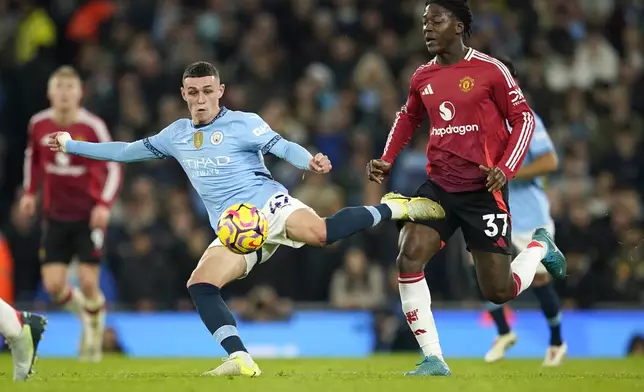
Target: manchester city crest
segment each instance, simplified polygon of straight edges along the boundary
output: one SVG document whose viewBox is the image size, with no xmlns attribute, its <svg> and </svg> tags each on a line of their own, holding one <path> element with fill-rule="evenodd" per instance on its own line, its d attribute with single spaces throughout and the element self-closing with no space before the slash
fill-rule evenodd
<svg viewBox="0 0 644 392">
<path fill-rule="evenodd" d="M 210 140 L 211 144 L 216 145 L 220 145 L 223 140 L 223 133 L 220 131 L 217 131 L 213 132 L 210 138 Z"/>
</svg>

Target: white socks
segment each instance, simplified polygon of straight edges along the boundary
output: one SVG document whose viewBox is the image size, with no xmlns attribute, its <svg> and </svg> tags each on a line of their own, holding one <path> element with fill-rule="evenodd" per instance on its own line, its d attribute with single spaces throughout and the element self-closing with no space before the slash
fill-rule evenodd
<svg viewBox="0 0 644 392">
<path fill-rule="evenodd" d="M 407 322 L 415 336 L 417 341 L 423 352 L 424 356 L 429 356 L 434 355 L 443 360 L 442 351 L 439 342 L 438 334 L 431 309 L 431 295 L 423 273 L 415 274 L 399 274 L 398 278 L 402 307 Z"/>
<path fill-rule="evenodd" d="M 85 299 L 83 295 L 79 289 L 75 287 L 68 286 L 68 289 L 61 294 L 55 301 L 64 309 L 74 313 L 80 316 L 84 311 L 85 303 Z"/>
<path fill-rule="evenodd" d="M 86 298 L 85 301 L 84 311 L 90 315 L 94 315 L 98 313 L 103 310 L 104 310 L 105 306 L 105 298 L 103 294 L 99 292 L 99 296 L 96 299 L 92 300 Z"/>
<path fill-rule="evenodd" d="M 0 332 L 7 340 L 11 340 L 19 336 L 22 330 L 22 323 L 15 309 L 8 304 L 4 300 L 0 299 Z"/>
<path fill-rule="evenodd" d="M 514 297 L 518 296 L 520 293 L 529 288 L 534 278 L 536 271 L 538 265 L 545 256 L 546 252 L 546 245 L 538 241 L 531 241 L 528 245 L 511 263 L 511 269 L 513 273 L 513 277 L 515 282 Z"/>
</svg>

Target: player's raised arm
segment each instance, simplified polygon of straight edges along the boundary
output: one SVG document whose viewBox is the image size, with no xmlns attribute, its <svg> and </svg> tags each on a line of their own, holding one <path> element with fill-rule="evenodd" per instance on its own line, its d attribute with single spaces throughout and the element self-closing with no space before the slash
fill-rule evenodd
<svg viewBox="0 0 644 392">
<path fill-rule="evenodd" d="M 308 150 L 296 143 L 284 139 L 256 114 L 248 114 L 247 126 L 252 129 L 250 139 L 253 148 L 265 154 L 270 153 L 290 163 L 294 166 L 300 169 L 314 171 L 320 173 L 328 173 L 331 169 L 331 164 L 327 157 L 322 154 L 318 154 L 314 157 Z"/>
<path fill-rule="evenodd" d="M 492 91 L 493 97 L 499 109 L 510 125 L 511 132 L 505 152 L 498 164 L 498 168 L 504 173 L 507 181 L 510 181 L 518 172 L 528 151 L 535 125 L 535 121 L 533 112 L 529 106 L 521 90 L 514 78 L 511 71 L 503 64 L 495 59 L 492 68 L 494 81 Z"/>
<path fill-rule="evenodd" d="M 416 129 L 422 124 L 425 114 L 425 107 L 416 84 L 416 74 L 422 67 L 415 72 L 410 81 L 410 89 L 406 103 L 401 108 L 396 114 L 393 124 L 389 133 L 381 159 L 391 164 L 410 141 Z"/>
<path fill-rule="evenodd" d="M 535 128 L 533 134 L 532 140 L 529 145 L 528 152 L 532 158 L 531 162 L 522 166 L 515 176 L 515 180 L 530 180 L 536 177 L 542 176 L 556 171 L 558 167 L 558 157 L 551 139 L 548 134 L 544 124 L 540 117 L 534 114 L 535 124 Z"/>
<path fill-rule="evenodd" d="M 172 155 L 166 146 L 164 134 L 168 131 L 169 127 L 158 134 L 133 142 L 107 142 L 97 143 L 78 141 L 72 140 L 68 132 L 60 132 L 50 135 L 49 146 L 52 150 L 65 152 L 70 154 L 82 156 L 91 159 L 126 163 L 131 162 L 136 162 L 154 159 L 163 159 Z"/>
<path fill-rule="evenodd" d="M 109 207 L 113 204 L 117 196 L 123 180 L 122 168 L 117 162 L 103 161 L 96 160 L 95 164 L 100 166 L 100 170 L 90 170 L 90 175 L 92 175 L 94 180 L 100 183 L 104 183 L 103 188 L 97 199 L 97 204 Z M 91 127 L 95 134 L 97 141 L 101 143 L 108 143 L 113 142 L 107 127 L 103 121 L 97 117 L 92 117 Z M 105 176 L 102 174 L 107 173 Z"/>
</svg>

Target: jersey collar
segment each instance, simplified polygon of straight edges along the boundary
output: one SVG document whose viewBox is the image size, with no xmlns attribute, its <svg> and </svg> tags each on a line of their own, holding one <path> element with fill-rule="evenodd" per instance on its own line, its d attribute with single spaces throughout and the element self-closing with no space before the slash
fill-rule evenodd
<svg viewBox="0 0 644 392">
<path fill-rule="evenodd" d="M 201 124 L 195 125 L 193 122 L 192 124 L 195 129 L 206 127 L 214 123 L 214 122 L 222 117 L 227 113 L 228 109 L 224 106 L 223 105 L 220 109 L 220 111 L 217 115 L 211 122 L 205 124 Z"/>
</svg>

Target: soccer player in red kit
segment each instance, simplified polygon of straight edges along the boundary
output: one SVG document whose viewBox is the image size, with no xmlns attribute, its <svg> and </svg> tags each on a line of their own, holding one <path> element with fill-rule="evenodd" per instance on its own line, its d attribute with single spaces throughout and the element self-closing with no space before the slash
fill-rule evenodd
<svg viewBox="0 0 644 392">
<path fill-rule="evenodd" d="M 20 202 L 21 213 L 32 216 L 36 211 L 36 194 L 42 179 L 43 221 L 44 232 L 41 247 L 41 269 L 44 287 L 55 302 L 78 315 L 82 319 L 81 359 L 94 362 L 100 361 L 102 357 L 102 343 L 105 319 L 105 300 L 99 285 L 99 269 L 104 236 L 110 218 L 110 208 L 118 193 L 122 178 L 121 167 L 116 163 L 92 160 L 59 152 L 52 152 L 47 146 L 47 138 L 50 134 L 63 130 L 70 133 L 74 139 L 95 142 L 111 141 L 108 129 L 100 118 L 81 107 L 82 85 L 80 77 L 72 67 L 64 66 L 53 73 L 48 84 L 48 91 L 51 107 L 34 115 L 29 122 L 29 134 L 24 166 L 24 193 Z M 80 290 L 70 286 L 67 281 L 68 265 L 75 256 L 79 262 L 78 272 Z"/>
<path fill-rule="evenodd" d="M 499 304 L 507 302 L 529 287 L 534 277 L 537 266 L 541 261 L 554 278 L 562 279 L 565 275 L 565 259 L 545 230 L 538 230 L 527 248 L 511 263 L 510 249 L 511 218 L 509 209 L 507 184 L 521 167 L 535 126 L 533 114 L 518 86 L 505 65 L 496 59 L 465 46 L 464 41 L 471 33 L 472 15 L 466 0 L 428 0 L 423 17 L 423 30 L 427 48 L 434 59 L 418 68 L 411 78 L 408 100 L 396 117 L 381 158 L 369 162 L 367 169 L 370 180 L 380 183 L 390 171 L 394 161 L 428 114 L 431 128 L 427 150 L 428 161 L 427 170 L 428 180 L 418 189 L 417 194 L 439 202 L 446 212 L 445 220 L 405 222 L 401 230 L 397 263 L 402 306 L 408 323 L 422 349 L 425 358 L 410 375 L 450 375 L 450 369 L 444 361 L 431 309 L 431 296 L 423 273 L 425 264 L 440 250 L 457 228 L 461 228 L 469 250 L 473 255 L 480 287 L 487 300 Z"/>
</svg>

